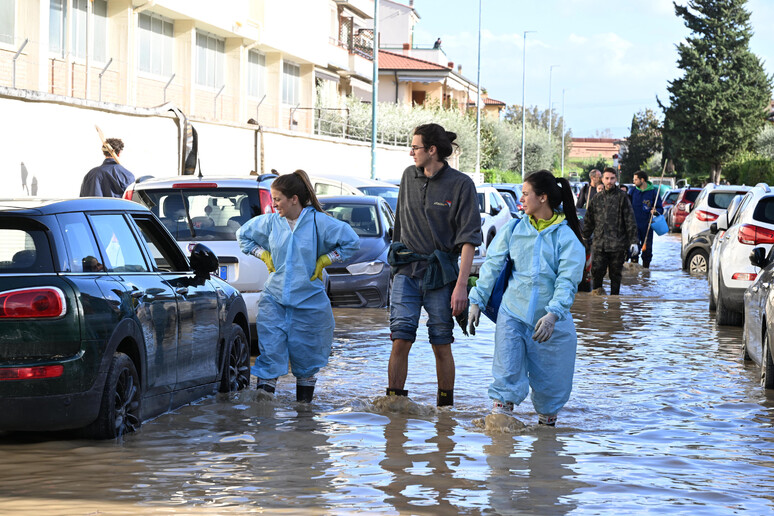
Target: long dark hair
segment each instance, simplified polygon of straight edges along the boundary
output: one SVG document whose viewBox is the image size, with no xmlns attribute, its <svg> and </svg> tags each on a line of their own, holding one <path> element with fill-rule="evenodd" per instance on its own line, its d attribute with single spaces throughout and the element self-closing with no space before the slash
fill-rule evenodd
<svg viewBox="0 0 774 516">
<path fill-rule="evenodd" d="M 531 174 L 525 178 L 525 182 L 530 184 L 534 193 L 539 196 L 546 195 L 550 206 L 555 211 L 561 203 L 568 224 L 582 244 L 584 243 L 579 222 L 577 215 L 574 198 L 569 181 L 562 177 L 557 178 L 552 173 L 547 170 L 541 170 Z"/>
<path fill-rule="evenodd" d="M 442 162 L 450 156 L 457 145 L 454 141 L 457 137 L 456 133 L 450 131 L 446 131 L 440 124 L 431 123 L 416 126 L 414 131 L 414 135 L 421 135 L 423 144 L 425 147 L 436 146 L 438 156 Z"/>
<path fill-rule="evenodd" d="M 300 169 L 290 174 L 284 174 L 275 179 L 271 184 L 271 188 L 279 191 L 286 197 L 290 198 L 297 195 L 302 207 L 309 206 L 313 206 L 317 211 L 324 212 L 319 202 L 306 172 Z"/>
</svg>

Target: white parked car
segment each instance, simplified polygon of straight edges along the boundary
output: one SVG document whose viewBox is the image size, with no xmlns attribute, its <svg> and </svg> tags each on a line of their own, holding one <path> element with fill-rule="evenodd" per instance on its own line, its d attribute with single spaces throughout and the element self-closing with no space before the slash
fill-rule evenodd
<svg viewBox="0 0 774 516">
<path fill-rule="evenodd" d="M 512 219 L 511 213 L 501 194 L 496 188 L 487 186 L 477 186 L 477 194 L 480 214 L 481 216 L 481 226 L 483 239 L 476 255 L 484 257 L 486 254 L 486 249 L 502 226 Z"/>
<path fill-rule="evenodd" d="M 735 213 L 722 213 L 709 229 L 716 232 L 711 251 L 708 276 L 710 291 L 710 309 L 715 309 L 717 323 L 723 325 L 742 325 L 744 314 L 744 292 L 755 280 L 761 270 L 750 263 L 750 254 L 754 247 L 764 247 L 766 254 L 774 243 L 774 191 L 768 185 L 761 183 L 749 190 L 742 199 Z"/>
<path fill-rule="evenodd" d="M 681 250 L 684 250 L 693 236 L 709 228 L 712 223 L 718 220 L 719 216 L 726 211 L 734 197 L 745 194 L 753 187 L 741 185 L 717 185 L 709 182 L 702 190 L 692 205 L 691 211 L 686 217 L 681 226 Z"/>
</svg>

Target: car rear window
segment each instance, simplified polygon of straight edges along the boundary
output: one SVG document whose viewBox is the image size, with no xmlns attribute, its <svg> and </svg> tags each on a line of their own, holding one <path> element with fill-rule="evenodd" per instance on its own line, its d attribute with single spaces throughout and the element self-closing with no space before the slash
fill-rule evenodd
<svg viewBox="0 0 774 516">
<path fill-rule="evenodd" d="M 323 209 L 335 218 L 349 224 L 358 236 L 379 236 L 380 233 L 376 208 L 374 205 L 369 205 L 349 203 L 322 203 Z"/>
<path fill-rule="evenodd" d="M 760 200 L 755 208 L 753 215 L 754 220 L 770 224 L 774 224 L 774 197 L 765 197 Z"/>
<path fill-rule="evenodd" d="M 664 203 L 674 204 L 676 200 L 679 195 L 679 192 L 670 192 L 666 197 L 663 202 Z"/>
<path fill-rule="evenodd" d="M 46 233 L 42 228 L 30 226 L 26 220 L 2 220 L 0 224 L 0 274 L 12 273 L 21 274 L 34 274 L 54 272 L 53 261 Z"/>
<path fill-rule="evenodd" d="M 378 196 L 383 198 L 394 211 L 396 211 L 399 188 L 376 186 L 378 187 L 358 187 L 365 195 Z"/>
<path fill-rule="evenodd" d="M 708 203 L 709 207 L 723 210 L 727 209 L 734 197 L 738 195 L 745 195 L 747 191 L 719 191 L 717 192 L 711 192 L 708 197 Z"/>
<path fill-rule="evenodd" d="M 189 241 L 236 240 L 236 231 L 251 218 L 261 214 L 259 189 L 217 188 L 200 189 L 186 188 L 184 189 L 149 189 L 137 190 L 133 198 L 150 209 L 162 222 L 178 241 Z M 186 215 L 186 206 L 193 226 L 193 236 Z"/>
<path fill-rule="evenodd" d="M 694 202 L 697 198 L 701 191 L 702 190 L 687 190 L 684 196 L 684 200 L 692 202 Z"/>
</svg>

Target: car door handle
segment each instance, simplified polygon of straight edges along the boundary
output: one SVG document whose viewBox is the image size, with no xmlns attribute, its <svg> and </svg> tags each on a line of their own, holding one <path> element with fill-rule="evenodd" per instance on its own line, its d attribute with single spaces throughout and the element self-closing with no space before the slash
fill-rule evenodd
<svg viewBox="0 0 774 516">
<path fill-rule="evenodd" d="M 188 294 L 188 288 L 186 287 L 179 287 L 175 289 L 176 294 L 180 295 L 184 295 Z"/>
</svg>

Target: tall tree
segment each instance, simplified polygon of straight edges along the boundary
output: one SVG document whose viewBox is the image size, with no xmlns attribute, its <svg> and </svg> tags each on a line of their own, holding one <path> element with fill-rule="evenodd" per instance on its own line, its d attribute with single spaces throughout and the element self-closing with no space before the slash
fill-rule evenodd
<svg viewBox="0 0 774 516">
<path fill-rule="evenodd" d="M 651 108 L 634 114 L 626 147 L 626 151 L 621 160 L 621 169 L 624 177 L 629 178 L 647 162 L 655 154 L 662 151 L 662 144 L 661 123 Z"/>
<path fill-rule="evenodd" d="M 750 14 L 745 7 L 748 0 L 689 0 L 686 6 L 675 5 L 676 14 L 684 19 L 685 24 L 691 31 L 691 35 L 678 45 L 678 67 L 684 71 L 684 76 L 670 82 L 668 87 L 670 104 L 667 108 L 658 101 L 665 114 L 664 133 L 677 157 L 696 160 L 711 168 L 710 180 L 719 182 L 723 164 L 740 151 L 749 149 L 766 118 L 771 97 L 771 78 L 765 74 L 761 61 L 748 47 L 752 32 L 749 22 Z"/>
</svg>

